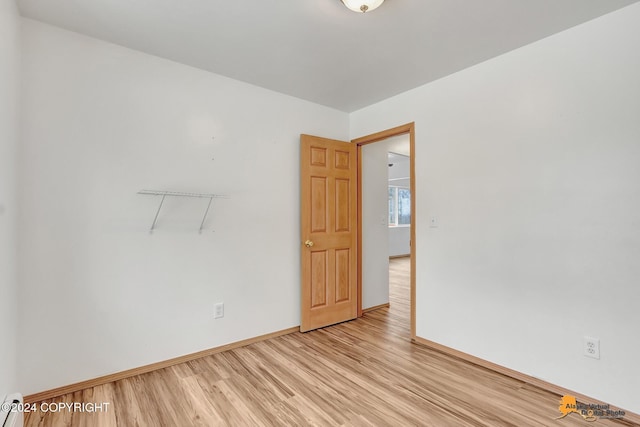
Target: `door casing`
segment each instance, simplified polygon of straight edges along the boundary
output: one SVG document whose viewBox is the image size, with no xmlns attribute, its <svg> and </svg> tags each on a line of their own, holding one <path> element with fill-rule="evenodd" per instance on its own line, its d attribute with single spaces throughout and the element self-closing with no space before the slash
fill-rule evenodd
<svg viewBox="0 0 640 427">
<path fill-rule="evenodd" d="M 410 283 L 410 327 L 411 339 L 415 341 L 416 335 L 416 245 L 416 228 L 415 224 L 416 220 L 415 161 L 415 121 L 407 124 L 396 127 L 358 138 L 350 141 L 357 145 L 357 300 L 357 314 L 359 318 L 363 315 L 362 304 L 362 257 L 363 249 L 362 239 L 363 235 L 362 228 L 362 220 L 363 216 L 362 207 L 362 146 L 381 141 L 391 137 L 408 134 L 410 142 L 410 171 L 411 205 L 410 246 Z"/>
</svg>

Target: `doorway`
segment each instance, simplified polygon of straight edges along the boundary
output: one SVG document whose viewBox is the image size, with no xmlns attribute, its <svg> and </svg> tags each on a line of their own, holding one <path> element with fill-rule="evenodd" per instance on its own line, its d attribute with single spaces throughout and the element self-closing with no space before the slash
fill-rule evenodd
<svg viewBox="0 0 640 427">
<path fill-rule="evenodd" d="M 406 188 L 407 184 L 410 190 L 411 197 L 410 208 L 410 227 L 400 227 L 406 230 L 395 229 L 398 231 L 409 231 L 409 272 L 410 276 L 409 291 L 409 319 L 411 340 L 415 340 L 415 268 L 416 264 L 415 235 L 415 129 L 414 122 L 401 126 L 353 140 L 357 146 L 358 166 L 358 216 L 358 316 L 362 316 L 364 303 L 371 306 L 371 300 L 365 302 L 363 298 L 363 285 L 368 287 L 369 283 L 363 283 L 363 278 L 367 281 L 367 270 L 379 269 L 380 265 L 375 266 L 375 261 L 371 263 L 370 257 L 362 254 L 367 250 L 380 252 L 381 248 L 372 249 L 374 245 L 364 233 L 368 223 L 376 223 L 378 232 L 382 232 L 382 225 L 387 229 L 383 231 L 389 234 L 389 221 L 395 213 L 394 225 L 398 226 L 399 221 L 397 208 L 399 203 L 398 198 L 402 193 L 397 188 Z M 409 171 L 408 182 L 400 182 L 400 178 L 397 183 L 403 185 L 390 186 L 388 174 L 384 172 L 374 180 L 383 182 L 384 188 L 389 188 L 387 194 L 387 203 L 384 211 L 382 211 L 382 204 L 378 204 L 372 212 L 363 200 L 364 192 L 366 188 L 365 158 L 363 148 L 373 143 L 381 143 L 366 149 L 377 152 L 374 156 L 384 156 L 385 162 L 383 166 L 388 167 L 390 163 L 388 152 L 393 152 L 397 155 L 408 154 Z M 396 153 L 403 150 L 397 148 L 408 139 L 409 152 Z M 387 261 L 389 256 L 389 247 L 387 243 L 384 248 Z M 393 202 L 388 198 L 393 190 L 395 199 Z M 374 273 L 369 277 L 380 277 L 381 272 Z M 389 301 L 389 285 L 387 281 L 387 301 Z M 371 280 L 375 294 L 376 280 Z M 389 265 L 385 265 L 387 278 L 389 273 Z M 392 213 L 392 202 L 397 209 Z M 386 149 L 393 146 L 397 143 L 396 148 Z M 376 255 L 381 260 L 382 254 Z M 381 290 L 383 285 L 377 285 Z M 390 188 L 396 187 L 396 191 Z M 389 242 L 388 237 L 384 241 Z M 368 299 L 371 295 L 365 295 Z"/>
</svg>

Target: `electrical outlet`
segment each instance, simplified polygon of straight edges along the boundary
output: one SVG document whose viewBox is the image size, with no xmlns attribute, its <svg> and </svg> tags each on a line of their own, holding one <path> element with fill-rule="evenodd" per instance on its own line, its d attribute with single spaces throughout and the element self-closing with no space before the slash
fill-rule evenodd
<svg viewBox="0 0 640 427">
<path fill-rule="evenodd" d="M 584 356 L 596 359 L 600 359 L 600 343 L 598 338 L 589 337 L 584 335 Z"/>
<path fill-rule="evenodd" d="M 438 228 L 439 224 L 438 223 L 438 218 L 435 216 L 431 216 L 430 219 L 430 228 Z"/>
<path fill-rule="evenodd" d="M 216 303 L 214 306 L 214 317 L 215 319 L 224 317 L 224 303 Z"/>
</svg>

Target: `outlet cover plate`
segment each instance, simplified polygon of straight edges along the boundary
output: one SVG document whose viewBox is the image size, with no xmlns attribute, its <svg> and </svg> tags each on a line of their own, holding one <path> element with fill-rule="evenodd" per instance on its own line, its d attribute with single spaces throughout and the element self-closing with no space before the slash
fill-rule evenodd
<svg viewBox="0 0 640 427">
<path fill-rule="evenodd" d="M 584 336 L 583 346 L 584 350 L 584 356 L 596 359 L 600 359 L 600 342 L 599 338 L 590 337 L 588 336 Z"/>
<path fill-rule="evenodd" d="M 214 318 L 216 319 L 224 317 L 224 303 L 216 303 L 214 306 Z"/>
</svg>

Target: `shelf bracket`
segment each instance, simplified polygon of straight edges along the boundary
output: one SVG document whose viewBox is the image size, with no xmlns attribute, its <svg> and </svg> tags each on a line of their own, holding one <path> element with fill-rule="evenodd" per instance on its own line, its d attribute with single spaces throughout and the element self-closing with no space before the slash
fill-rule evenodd
<svg viewBox="0 0 640 427">
<path fill-rule="evenodd" d="M 199 233 L 201 234 L 204 227 L 204 224 L 209 211 L 210 207 L 212 203 L 213 197 L 209 197 L 209 202 L 205 211 L 201 224 L 199 229 Z"/>
<path fill-rule="evenodd" d="M 166 197 L 166 195 L 163 195 L 162 197 L 155 216 L 151 227 L 149 232 L 153 232 L 153 231 L 155 228 L 159 214 L 163 204 Z"/>
</svg>

